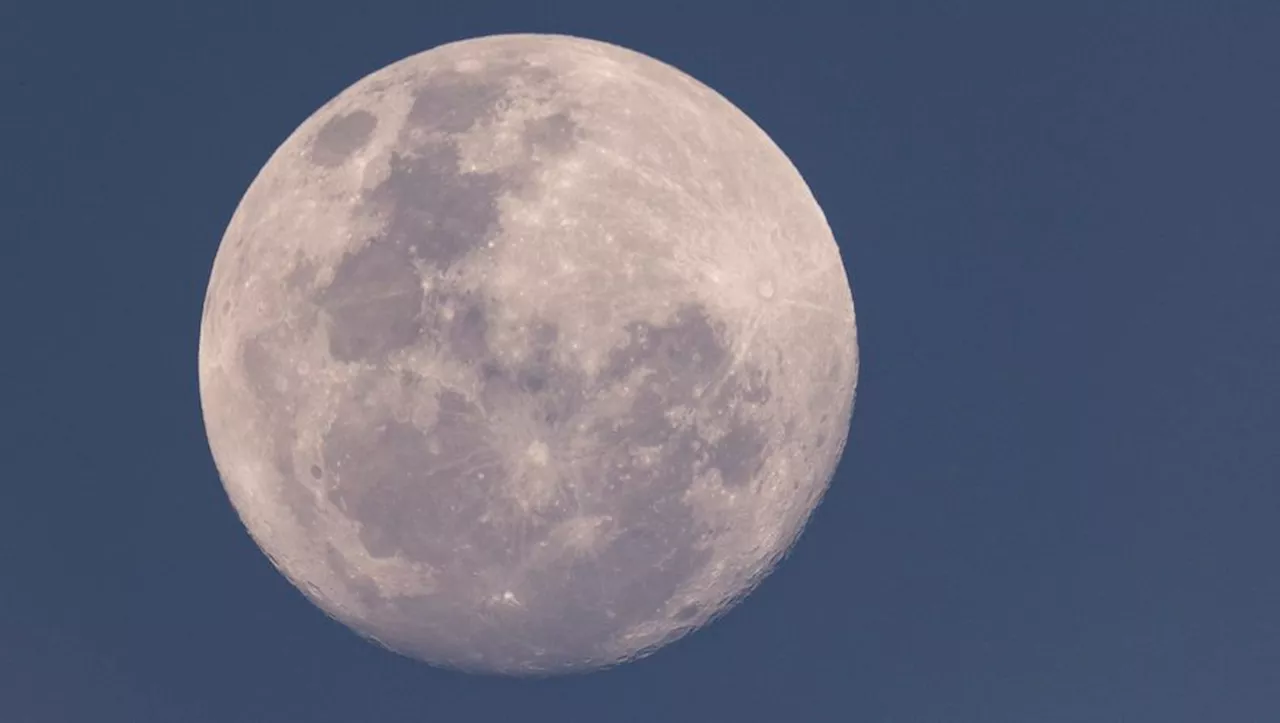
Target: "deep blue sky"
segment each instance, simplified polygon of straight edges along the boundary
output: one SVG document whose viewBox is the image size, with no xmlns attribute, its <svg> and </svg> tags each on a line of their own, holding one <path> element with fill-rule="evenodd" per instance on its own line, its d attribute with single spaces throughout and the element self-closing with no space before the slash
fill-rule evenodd
<svg viewBox="0 0 1280 723">
<path fill-rule="evenodd" d="M 615 3 L 267 2 L 6 2 L 0 12 L 0 180 L 4 444 L 0 539 L 0 719 L 7 723 L 396 723 L 400 721 L 986 723 L 1268 723 L 1280 719 L 1280 456 L 1280 293 L 1280 4 L 1205 2 L 771 2 Z M 864 364 L 850 442 L 832 489 L 790 559 L 750 598 L 719 623 L 642 662 L 587 677 L 518 682 L 440 672 L 373 648 L 311 608 L 254 547 L 226 500 L 206 445 L 198 403 L 195 359 L 201 304 L 216 245 L 243 191 L 274 148 L 311 111 L 360 76 L 404 56 L 456 38 L 507 31 L 562 31 L 620 43 L 677 65 L 725 94 L 764 126 L 809 180 L 840 241 L 856 297 Z"/>
</svg>

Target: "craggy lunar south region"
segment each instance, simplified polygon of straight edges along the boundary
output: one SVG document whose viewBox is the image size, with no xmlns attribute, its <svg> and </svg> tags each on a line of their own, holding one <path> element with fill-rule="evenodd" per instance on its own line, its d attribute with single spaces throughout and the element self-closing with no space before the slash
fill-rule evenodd
<svg viewBox="0 0 1280 723">
<path fill-rule="evenodd" d="M 658 60 L 603 42 L 553 35 L 502 35 L 451 43 L 394 63 L 356 82 L 309 117 L 271 157 L 242 198 L 217 252 L 203 312 L 199 354 L 200 393 L 211 450 L 230 498 L 254 539 L 280 571 L 330 616 L 391 650 L 438 666 L 485 673 L 539 675 L 595 669 L 639 657 L 704 625 L 747 594 L 792 546 L 829 484 L 848 434 L 859 365 L 853 299 L 836 243 L 818 204 L 792 163 L 758 126 L 717 92 Z"/>
</svg>

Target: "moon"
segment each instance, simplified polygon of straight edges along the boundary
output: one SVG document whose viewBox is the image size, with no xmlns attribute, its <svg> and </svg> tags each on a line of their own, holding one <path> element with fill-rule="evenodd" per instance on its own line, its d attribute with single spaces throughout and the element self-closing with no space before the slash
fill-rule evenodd
<svg viewBox="0 0 1280 723">
<path fill-rule="evenodd" d="M 251 536 L 281 572 L 326 614 L 388 649 L 441 667 L 492 674 L 543 675 L 596 669 L 643 656 L 710 622 L 750 592 L 789 550 L 827 489 L 846 442 L 859 367 L 853 298 L 837 244 L 817 202 L 795 167 L 764 131 L 721 95 L 670 65 L 612 44 L 559 35 L 499 35 L 454 42 L 398 61 L 355 82 L 306 119 L 273 154 L 246 191 L 219 245 L 206 294 L 199 340 L 200 399 L 211 450 L 229 498 Z"/>
</svg>

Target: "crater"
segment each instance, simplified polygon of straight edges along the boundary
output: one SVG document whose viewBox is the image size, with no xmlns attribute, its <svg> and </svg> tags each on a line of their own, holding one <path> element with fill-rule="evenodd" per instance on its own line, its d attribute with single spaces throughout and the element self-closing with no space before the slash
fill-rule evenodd
<svg viewBox="0 0 1280 723">
<path fill-rule="evenodd" d="M 352 112 L 336 116 L 328 120 L 315 135 L 311 143 L 309 157 L 311 161 L 317 165 L 330 168 L 341 165 L 355 152 L 361 148 L 369 141 L 377 124 L 377 119 L 372 113 L 362 110 L 357 110 Z"/>
</svg>

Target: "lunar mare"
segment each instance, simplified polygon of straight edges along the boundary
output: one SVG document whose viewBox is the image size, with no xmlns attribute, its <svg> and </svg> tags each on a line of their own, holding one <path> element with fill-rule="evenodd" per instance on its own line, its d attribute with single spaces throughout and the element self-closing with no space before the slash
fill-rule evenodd
<svg viewBox="0 0 1280 723">
<path fill-rule="evenodd" d="M 542 674 L 602 667 L 645 654 L 709 622 L 750 591 L 790 548 L 826 489 L 845 444 L 859 364 L 853 301 L 837 246 L 813 196 L 790 161 L 749 118 L 713 90 L 658 60 L 605 43 L 562 36 L 508 34 L 457 42 L 399 61 L 356 82 L 313 114 L 275 152 L 246 192 L 222 240 L 210 279 L 200 334 L 199 387 L 211 449 L 230 498 L 252 536 L 281 572 L 332 617 L 392 650 L 444 667 L 512 674 Z"/>
</svg>

